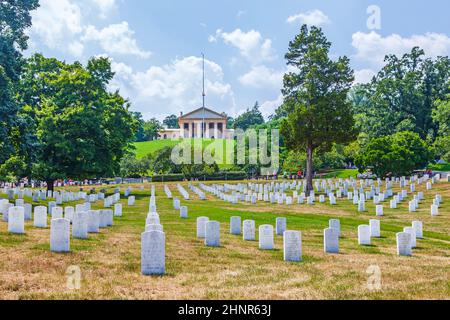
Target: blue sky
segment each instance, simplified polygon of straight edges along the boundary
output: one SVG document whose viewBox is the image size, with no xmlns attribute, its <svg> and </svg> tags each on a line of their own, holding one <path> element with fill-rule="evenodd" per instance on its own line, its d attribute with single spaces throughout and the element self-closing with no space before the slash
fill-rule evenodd
<svg viewBox="0 0 450 320">
<path fill-rule="evenodd" d="M 296 34 L 303 23 L 321 26 L 332 45 L 332 56 L 347 55 L 350 59 L 358 82 L 368 81 L 374 73 L 380 69 L 384 55 L 389 53 L 402 54 L 417 45 L 425 49 L 428 56 L 450 55 L 450 23 L 448 17 L 450 2 L 445 0 L 411 1 L 317 0 L 313 1 L 277 0 L 221 0 L 171 0 L 159 1 L 137 0 L 40 0 L 41 7 L 33 13 L 33 26 L 30 30 L 30 47 L 27 54 L 37 51 L 70 62 L 77 60 L 85 62 L 92 56 L 101 55 L 110 56 L 116 75 L 110 89 L 117 89 L 131 101 L 133 110 L 142 112 L 146 119 L 154 117 L 161 119 L 172 113 L 187 112 L 201 105 L 201 52 L 206 54 L 207 94 L 207 105 L 215 110 L 235 116 L 258 101 L 265 116 L 270 115 L 281 102 L 282 75 L 287 71 L 284 58 L 289 42 Z"/>
</svg>

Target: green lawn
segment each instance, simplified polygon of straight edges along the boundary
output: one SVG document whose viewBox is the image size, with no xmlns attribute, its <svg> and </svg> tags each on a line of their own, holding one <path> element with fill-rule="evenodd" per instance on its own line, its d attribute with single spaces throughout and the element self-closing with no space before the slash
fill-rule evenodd
<svg viewBox="0 0 450 320">
<path fill-rule="evenodd" d="M 135 143 L 134 145 L 136 149 L 135 152 L 137 158 L 140 159 L 149 154 L 152 154 L 166 147 L 171 147 L 176 146 L 177 142 L 170 140 L 155 140 L 157 141 L 139 142 Z"/>
<path fill-rule="evenodd" d="M 445 163 L 447 164 L 440 164 L 430 165 L 429 167 L 434 171 L 446 171 L 450 172 L 450 163 Z"/>
<path fill-rule="evenodd" d="M 351 177 L 356 178 L 359 173 L 357 169 L 343 169 L 341 170 L 336 170 L 326 174 L 326 175 L 323 177 L 327 179 L 332 178 L 338 178 L 346 179 Z"/>
<path fill-rule="evenodd" d="M 136 148 L 135 153 L 137 158 L 139 159 L 149 154 L 152 154 L 166 147 L 173 147 L 182 141 L 174 141 L 169 139 L 167 140 L 159 140 L 143 142 L 139 142 L 134 144 Z M 215 140 L 209 139 L 203 139 L 202 144 L 203 144 L 203 149 L 209 145 L 214 141 L 221 141 L 225 145 L 226 140 L 220 139 Z M 192 139 L 192 143 L 194 143 L 202 139 Z"/>
</svg>

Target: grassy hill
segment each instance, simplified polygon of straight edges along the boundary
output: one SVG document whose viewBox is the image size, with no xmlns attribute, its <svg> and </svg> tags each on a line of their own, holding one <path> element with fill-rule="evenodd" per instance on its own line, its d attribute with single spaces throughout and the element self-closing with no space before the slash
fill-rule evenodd
<svg viewBox="0 0 450 320">
<path fill-rule="evenodd" d="M 173 147 L 179 143 L 179 141 L 167 140 L 154 140 L 156 141 L 139 142 L 134 144 L 136 149 L 135 152 L 137 158 L 139 159 L 149 154 L 152 154 L 166 147 Z M 203 148 L 205 148 L 209 145 L 214 141 L 221 141 L 225 145 L 226 140 L 222 139 L 213 140 L 211 139 L 204 139 L 202 140 Z M 193 140 L 201 140 L 203 139 L 196 139 L 192 139 L 192 143 L 196 142 Z"/>
</svg>

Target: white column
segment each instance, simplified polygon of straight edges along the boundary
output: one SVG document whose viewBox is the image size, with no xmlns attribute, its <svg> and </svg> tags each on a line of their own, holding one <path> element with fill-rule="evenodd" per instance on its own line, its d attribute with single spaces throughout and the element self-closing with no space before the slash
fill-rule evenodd
<svg viewBox="0 0 450 320">
<path fill-rule="evenodd" d="M 196 122 L 197 128 L 197 138 L 201 138 L 202 134 L 201 136 L 201 121 L 197 121 L 199 122 Z"/>
<path fill-rule="evenodd" d="M 224 122 L 223 125 L 223 132 L 222 134 L 224 139 L 228 139 L 227 134 L 227 122 Z"/>
<path fill-rule="evenodd" d="M 188 138 L 191 138 L 192 136 L 192 123 L 190 122 L 188 122 L 188 136 L 189 134 Z"/>
<path fill-rule="evenodd" d="M 206 138 L 210 139 L 208 138 L 210 138 L 209 123 L 205 123 L 205 134 Z"/>
<path fill-rule="evenodd" d="M 218 123 L 216 122 L 214 122 L 214 135 L 215 139 L 218 139 Z"/>
</svg>

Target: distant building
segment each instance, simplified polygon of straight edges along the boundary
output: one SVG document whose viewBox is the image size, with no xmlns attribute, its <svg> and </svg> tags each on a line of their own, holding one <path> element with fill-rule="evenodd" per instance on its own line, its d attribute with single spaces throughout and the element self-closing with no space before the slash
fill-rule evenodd
<svg viewBox="0 0 450 320">
<path fill-rule="evenodd" d="M 158 132 L 158 139 L 197 138 L 216 139 L 232 139 L 234 135 L 234 130 L 227 129 L 227 124 L 228 120 L 226 116 L 207 108 L 200 108 L 184 115 L 182 113 L 178 119 L 180 129 L 172 129 L 164 128 Z"/>
</svg>

